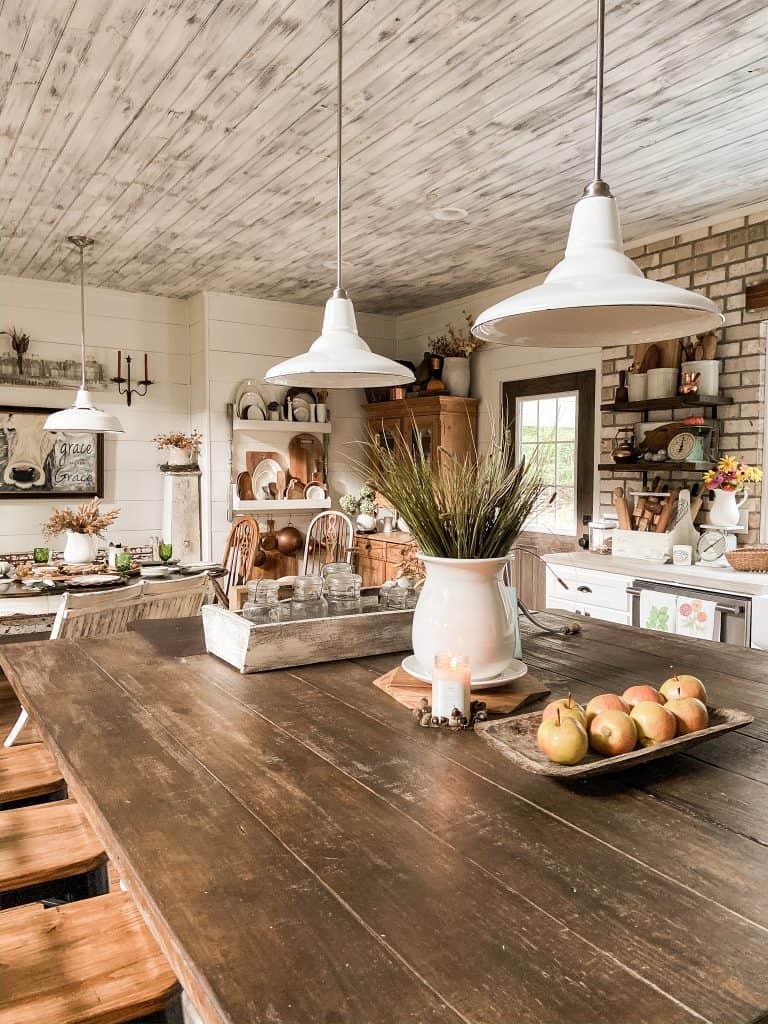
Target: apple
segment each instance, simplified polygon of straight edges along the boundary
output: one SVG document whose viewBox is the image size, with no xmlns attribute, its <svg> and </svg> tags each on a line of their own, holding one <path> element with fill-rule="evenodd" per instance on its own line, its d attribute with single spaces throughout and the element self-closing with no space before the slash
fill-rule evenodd
<svg viewBox="0 0 768 1024">
<path fill-rule="evenodd" d="M 635 723 L 625 711 L 610 709 L 601 712 L 592 720 L 589 730 L 589 736 L 590 744 L 595 751 L 606 756 L 613 756 L 631 751 L 636 745 L 638 736 Z"/>
<path fill-rule="evenodd" d="M 663 682 L 659 689 L 667 700 L 682 697 L 694 697 L 706 704 L 707 696 L 705 688 L 702 682 L 698 677 L 687 674 L 675 674 Z"/>
<path fill-rule="evenodd" d="M 642 701 L 633 707 L 630 716 L 636 727 L 639 744 L 644 747 L 652 746 L 674 738 L 677 730 L 677 721 L 674 715 L 668 709 L 666 705 L 661 705 L 654 701 Z"/>
<path fill-rule="evenodd" d="M 617 694 L 611 693 L 597 695 L 591 699 L 586 706 L 586 724 L 589 725 L 596 715 L 605 710 L 619 710 L 629 714 L 630 706 L 622 697 Z"/>
<path fill-rule="evenodd" d="M 669 700 L 665 706 L 675 717 L 677 725 L 677 735 L 686 735 L 706 728 L 709 723 L 709 715 L 705 704 L 696 697 L 680 697 Z"/>
<path fill-rule="evenodd" d="M 542 717 L 543 721 L 549 720 L 557 717 L 558 710 L 562 717 L 575 719 L 586 728 L 587 720 L 584 709 L 581 705 L 574 701 L 570 693 L 567 698 L 559 699 L 551 702 L 545 707 Z"/>
<path fill-rule="evenodd" d="M 558 764 L 567 765 L 574 765 L 579 763 L 588 752 L 589 744 L 587 733 L 583 725 L 573 717 L 563 717 L 557 712 L 556 717 L 543 720 L 537 731 L 537 745 L 550 760 Z"/>
<path fill-rule="evenodd" d="M 653 701 L 659 704 L 664 704 L 666 699 L 661 693 L 647 683 L 630 687 L 623 693 L 623 699 L 632 707 L 643 701 Z"/>
</svg>

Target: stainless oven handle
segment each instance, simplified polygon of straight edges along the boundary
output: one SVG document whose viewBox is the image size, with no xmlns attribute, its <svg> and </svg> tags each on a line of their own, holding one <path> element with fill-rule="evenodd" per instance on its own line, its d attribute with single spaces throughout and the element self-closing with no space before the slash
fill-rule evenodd
<svg viewBox="0 0 768 1024">
<path fill-rule="evenodd" d="M 738 617 L 745 615 L 745 610 L 743 606 L 735 606 L 716 604 L 714 609 L 722 614 L 730 614 Z M 641 589 L 628 587 L 626 591 L 627 594 L 633 597 L 639 597 L 641 593 Z M 662 590 L 660 593 L 664 593 Z"/>
</svg>

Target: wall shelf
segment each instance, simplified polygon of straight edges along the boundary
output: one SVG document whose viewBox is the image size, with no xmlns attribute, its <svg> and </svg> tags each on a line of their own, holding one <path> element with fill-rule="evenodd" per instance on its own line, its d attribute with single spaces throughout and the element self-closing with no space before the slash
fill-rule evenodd
<svg viewBox="0 0 768 1024">
<path fill-rule="evenodd" d="M 672 410 L 676 409 L 713 407 L 732 404 L 733 398 L 726 396 L 710 396 L 700 395 L 690 396 L 689 395 L 622 403 L 611 402 L 601 404 L 600 409 L 604 412 L 642 412 L 658 410 Z"/>
<path fill-rule="evenodd" d="M 714 468 L 717 464 L 713 461 L 700 461 L 696 462 L 686 461 L 666 461 L 662 462 L 642 461 L 643 462 L 601 463 L 597 466 L 600 471 L 641 473 L 648 474 L 660 471 L 674 471 L 678 470 L 696 472 L 702 472 Z"/>
<path fill-rule="evenodd" d="M 320 434 L 330 434 L 332 430 L 331 422 L 319 423 L 315 422 L 252 420 L 245 420 L 234 417 L 232 423 L 233 430 L 254 435 L 287 434 L 307 433 Z"/>
<path fill-rule="evenodd" d="M 262 513 L 277 512 L 312 513 L 331 508 L 331 499 L 327 497 L 323 499 L 311 500 L 303 499 L 243 500 L 233 496 L 232 511 L 236 513 Z"/>
</svg>

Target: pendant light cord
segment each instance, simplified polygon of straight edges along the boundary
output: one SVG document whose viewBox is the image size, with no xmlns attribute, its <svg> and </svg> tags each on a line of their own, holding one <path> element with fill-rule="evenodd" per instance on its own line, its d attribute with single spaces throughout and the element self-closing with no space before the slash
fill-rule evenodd
<svg viewBox="0 0 768 1024">
<path fill-rule="evenodd" d="M 81 389 L 85 390 L 86 385 L 85 352 L 85 296 L 84 273 L 84 247 L 80 245 L 80 263 L 81 307 Z"/>
<path fill-rule="evenodd" d="M 337 92 L 336 145 L 336 191 L 337 195 L 336 236 L 336 265 L 337 277 L 335 294 L 343 298 L 344 294 L 342 278 L 342 84 L 343 62 L 343 0 L 337 0 L 337 78 L 336 82 Z"/>
<path fill-rule="evenodd" d="M 595 108 L 594 131 L 594 157 L 593 178 L 591 183 L 584 190 L 585 195 L 611 196 L 610 188 L 602 179 L 603 102 L 604 82 L 605 28 L 605 0 L 597 0 L 597 28 L 595 70 Z"/>
</svg>

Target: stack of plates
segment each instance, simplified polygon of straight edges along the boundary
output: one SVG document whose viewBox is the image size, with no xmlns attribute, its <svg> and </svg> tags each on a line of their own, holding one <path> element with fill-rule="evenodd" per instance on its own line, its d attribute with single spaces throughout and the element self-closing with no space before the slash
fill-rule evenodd
<svg viewBox="0 0 768 1024">
<path fill-rule="evenodd" d="M 297 422 L 310 422 L 312 418 L 312 403 L 305 397 L 299 395 L 292 399 L 293 419 Z"/>
<path fill-rule="evenodd" d="M 246 380 L 239 385 L 234 402 L 237 417 L 242 419 L 263 420 L 267 419 L 266 405 L 259 389 L 260 381 Z"/>
<path fill-rule="evenodd" d="M 271 483 L 277 483 L 278 474 L 281 470 L 280 464 L 273 459 L 263 459 L 256 467 L 252 474 L 252 488 L 255 500 L 263 500 L 266 496 L 264 490 Z"/>
</svg>

